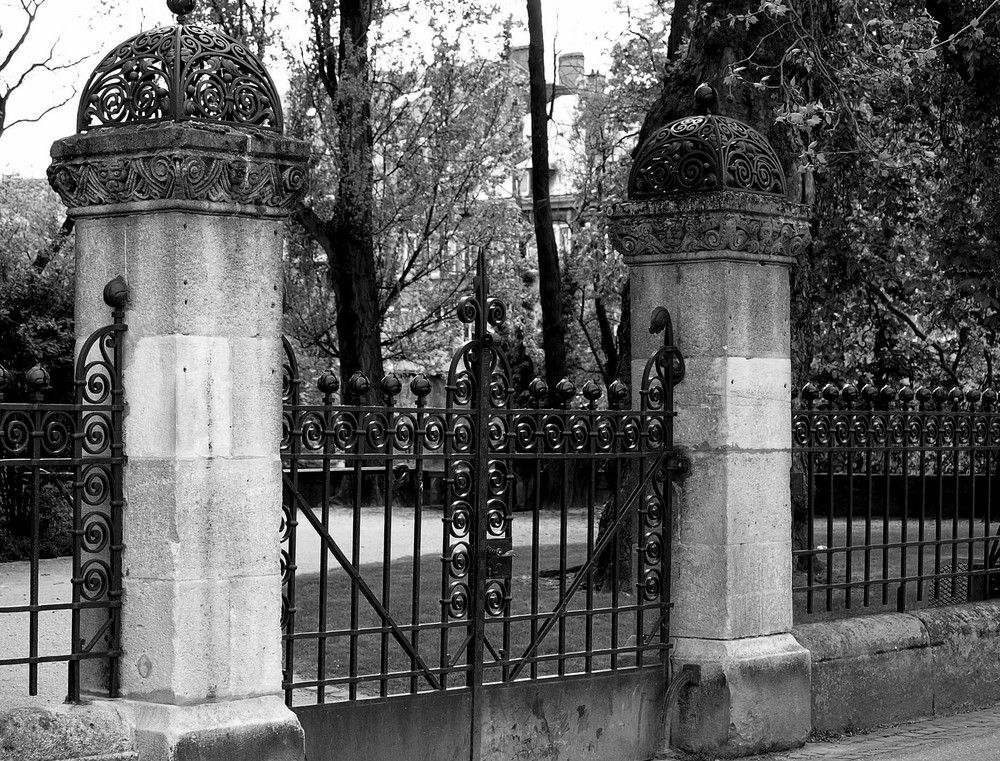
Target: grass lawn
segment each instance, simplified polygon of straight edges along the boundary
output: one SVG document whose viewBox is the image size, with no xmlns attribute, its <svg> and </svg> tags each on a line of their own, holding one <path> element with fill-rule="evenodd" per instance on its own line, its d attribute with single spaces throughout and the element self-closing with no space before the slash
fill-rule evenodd
<svg viewBox="0 0 1000 761">
<path fill-rule="evenodd" d="M 325 663 L 320 663 L 320 636 L 307 636 L 296 640 L 294 658 L 295 681 L 350 677 L 352 648 L 356 654 L 355 674 L 369 679 L 359 680 L 358 695 L 379 694 L 378 673 L 410 672 L 410 659 L 391 632 L 383 630 L 380 616 L 358 591 L 356 628 L 362 633 L 350 636 L 352 583 L 348 574 L 332 561 L 325 596 L 326 625 L 320 622 L 322 590 L 318 575 L 300 576 L 296 583 L 296 633 L 337 632 L 322 638 Z M 613 656 L 609 653 L 574 657 L 544 660 L 544 656 L 635 647 L 638 618 L 645 633 L 655 632 L 659 610 L 635 611 L 635 594 L 590 591 L 584 586 L 578 589 L 566 607 L 568 614 L 559 619 L 538 648 L 537 675 L 580 672 L 611 668 Z M 464 682 L 462 645 L 468 633 L 467 622 L 452 620 L 452 626 L 442 627 L 442 561 L 435 555 L 420 556 L 418 577 L 412 557 L 391 562 L 388 574 L 388 611 L 429 668 L 438 673 L 446 670 L 448 683 L 456 686 Z M 574 573 L 560 580 L 560 546 L 543 544 L 534 563 L 530 546 L 516 546 L 510 589 L 510 615 L 507 621 L 487 619 L 486 681 L 500 681 L 505 664 L 524 655 L 532 640 L 533 586 L 536 630 L 544 625 L 545 614 L 554 610 L 562 596 L 560 586 L 572 584 Z M 379 601 L 384 599 L 382 564 L 375 563 L 361 566 L 360 574 Z M 565 567 L 580 566 L 587 556 L 586 543 L 566 546 Z M 409 691 L 412 677 L 407 673 L 386 682 L 387 694 Z M 340 684 L 326 688 L 327 700 L 347 697 L 347 685 Z M 633 650 L 616 656 L 617 667 L 634 666 L 637 658 Z M 644 664 L 656 662 L 657 652 L 651 649 L 642 655 Z M 419 577 L 416 611 L 414 615 L 414 581 Z M 615 615 L 609 610 L 614 605 L 630 609 Z M 423 678 L 416 680 L 419 690 L 430 687 Z M 532 665 L 527 664 L 520 676 L 530 676 Z M 590 608 L 599 612 L 573 616 Z"/>
<path fill-rule="evenodd" d="M 824 572 L 816 574 L 812 584 L 853 584 L 850 591 L 840 588 L 813 592 L 813 612 L 808 611 L 808 595 L 804 590 L 793 593 L 794 621 L 800 623 L 878 613 L 896 612 L 899 583 L 891 580 L 966 570 L 973 564 L 983 568 L 995 534 L 995 524 L 990 530 L 980 521 L 943 522 L 939 529 L 933 520 L 926 520 L 922 529 L 918 520 L 903 521 L 896 518 L 887 522 L 874 518 L 868 531 L 860 518 L 854 522 L 849 533 L 846 519 L 836 518 L 829 522 L 825 518 L 815 521 L 815 544 L 833 548 L 860 547 L 869 549 L 818 551 L 815 556 L 824 564 Z M 911 610 L 966 601 L 969 576 L 957 577 L 954 588 L 950 579 L 906 581 L 904 592 L 904 610 Z M 806 573 L 796 572 L 793 585 L 798 588 L 809 583 Z M 973 584 L 982 587 L 986 576 L 979 576 Z M 973 590 L 972 599 L 980 599 Z M 868 594 L 865 600 L 866 579 Z"/>
</svg>

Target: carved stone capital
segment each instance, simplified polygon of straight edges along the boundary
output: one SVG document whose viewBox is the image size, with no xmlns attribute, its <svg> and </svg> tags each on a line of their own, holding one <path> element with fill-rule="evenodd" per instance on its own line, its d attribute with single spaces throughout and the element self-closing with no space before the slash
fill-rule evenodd
<svg viewBox="0 0 1000 761">
<path fill-rule="evenodd" d="M 611 205 L 607 210 L 612 245 L 621 253 L 629 266 L 642 266 L 670 262 L 715 259 L 747 260 L 789 265 L 810 243 L 807 207 L 776 198 L 738 191 L 683 194 L 665 200 L 624 202 Z"/>
<path fill-rule="evenodd" d="M 52 150 L 53 161 L 48 170 L 48 181 L 75 215 L 113 214 L 148 209 L 180 208 L 218 213 L 247 214 L 255 216 L 287 216 L 302 198 L 308 189 L 308 147 L 302 142 L 246 131 L 216 127 L 212 129 L 173 124 L 97 131 L 57 141 Z"/>
</svg>

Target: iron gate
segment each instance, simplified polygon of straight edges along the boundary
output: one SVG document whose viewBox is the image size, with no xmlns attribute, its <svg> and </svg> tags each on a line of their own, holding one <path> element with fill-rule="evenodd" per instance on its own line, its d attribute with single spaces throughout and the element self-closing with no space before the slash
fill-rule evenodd
<svg viewBox="0 0 1000 761">
<path fill-rule="evenodd" d="M 0 668 L 26 668 L 28 694 L 38 695 L 40 666 L 68 663 L 68 701 L 81 700 L 81 664 L 88 663 L 98 670 L 88 681 L 90 687 L 103 682 L 110 697 L 117 696 L 120 649 L 121 565 L 124 450 L 122 432 L 124 409 L 122 375 L 124 320 L 127 286 L 120 277 L 105 286 L 104 300 L 113 310 L 113 323 L 95 331 L 82 343 L 75 366 L 73 403 L 42 403 L 49 376 L 39 365 L 27 372 L 24 380 L 30 403 L 3 402 L 4 387 L 14 379 L 0 367 L 0 529 L 11 530 L 13 520 L 27 524 L 18 528 L 28 541 L 27 590 L 8 590 L 25 598 L 22 604 L 0 602 L 0 630 L 6 638 L 0 651 Z M 54 601 L 43 595 L 40 582 L 42 526 L 52 516 L 42 515 L 46 508 L 68 514 L 71 539 L 71 598 Z"/>
<path fill-rule="evenodd" d="M 584 409 L 569 409 L 578 392 L 568 380 L 559 384 L 560 409 L 543 408 L 549 391 L 539 378 L 531 384 L 529 409 L 513 408 L 510 364 L 492 330 L 503 323 L 507 308 L 489 293 L 482 255 L 473 295 L 461 300 L 456 313 L 472 336 L 452 357 L 441 406 L 430 405 L 435 384 L 421 373 L 409 383 L 410 399 L 396 375 L 387 376 L 376 391 L 360 373 L 350 379 L 343 403 L 335 403 L 337 377 L 329 372 L 318 379 L 319 404 L 304 403 L 298 367 L 290 345 L 285 341 L 283 461 L 283 580 L 284 690 L 304 723 L 311 759 L 334 749 L 345 758 L 382 758 L 427 742 L 427 724 L 412 720 L 424 705 L 435 714 L 436 738 L 426 757 L 502 757 L 511 743 L 535 742 L 514 730 L 498 730 L 497 713 L 508 709 L 513 693 L 493 694 L 483 687 L 549 682 L 548 677 L 605 678 L 598 689 L 625 687 L 624 675 L 649 675 L 655 693 L 665 683 L 670 601 L 670 474 L 682 460 L 673 454 L 673 387 L 683 376 L 683 359 L 675 346 L 666 310 L 657 310 L 656 321 L 665 331 L 665 344 L 647 361 L 635 409 L 627 409 L 629 390 L 619 381 L 607 388 L 607 409 L 598 404 L 605 392 L 593 381 L 583 385 Z M 357 737 L 358 748 L 345 754 L 346 737 Z M 351 730 L 337 734 L 338 720 Z M 374 393 L 382 403 L 365 403 Z"/>
</svg>

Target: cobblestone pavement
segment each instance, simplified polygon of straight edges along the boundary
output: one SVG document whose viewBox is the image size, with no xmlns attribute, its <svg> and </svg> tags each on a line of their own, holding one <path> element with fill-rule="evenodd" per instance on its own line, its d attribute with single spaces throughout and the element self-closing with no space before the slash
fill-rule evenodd
<svg viewBox="0 0 1000 761">
<path fill-rule="evenodd" d="M 758 761 L 813 761 L 821 759 L 844 761 L 954 761 L 971 758 L 993 761 L 1000 758 L 1000 706 L 988 709 L 954 716 L 933 718 L 823 742 L 812 742 L 797 750 L 752 757 Z M 657 757 L 662 760 L 682 761 L 687 757 L 674 751 Z"/>
</svg>

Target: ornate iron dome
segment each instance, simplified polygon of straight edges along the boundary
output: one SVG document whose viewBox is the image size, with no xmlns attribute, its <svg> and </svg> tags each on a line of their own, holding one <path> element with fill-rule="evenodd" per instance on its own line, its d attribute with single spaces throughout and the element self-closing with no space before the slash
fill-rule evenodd
<svg viewBox="0 0 1000 761">
<path fill-rule="evenodd" d="M 784 174 L 776 154 L 766 138 L 753 128 L 737 120 L 712 113 L 717 99 L 716 91 L 708 85 L 701 85 L 696 92 L 696 101 L 705 114 L 680 119 L 660 129 L 647 139 L 640 149 L 629 178 L 628 195 L 631 200 L 647 200 L 674 193 L 705 191 L 736 190 L 783 196 L 786 192 Z"/>
<path fill-rule="evenodd" d="M 186 121 L 219 123 L 258 128 L 282 134 L 283 128 L 280 101 L 272 80 L 258 58 L 238 41 L 218 31 L 185 23 L 185 15 L 180 15 L 176 25 L 141 33 L 120 44 L 104 58 L 89 79 L 80 102 L 77 125 L 79 133 L 95 128 L 167 121 L 181 122 Z M 189 13 L 195 5 L 192 0 L 180 3 L 173 1 L 167 3 L 173 11 Z"/>
</svg>

